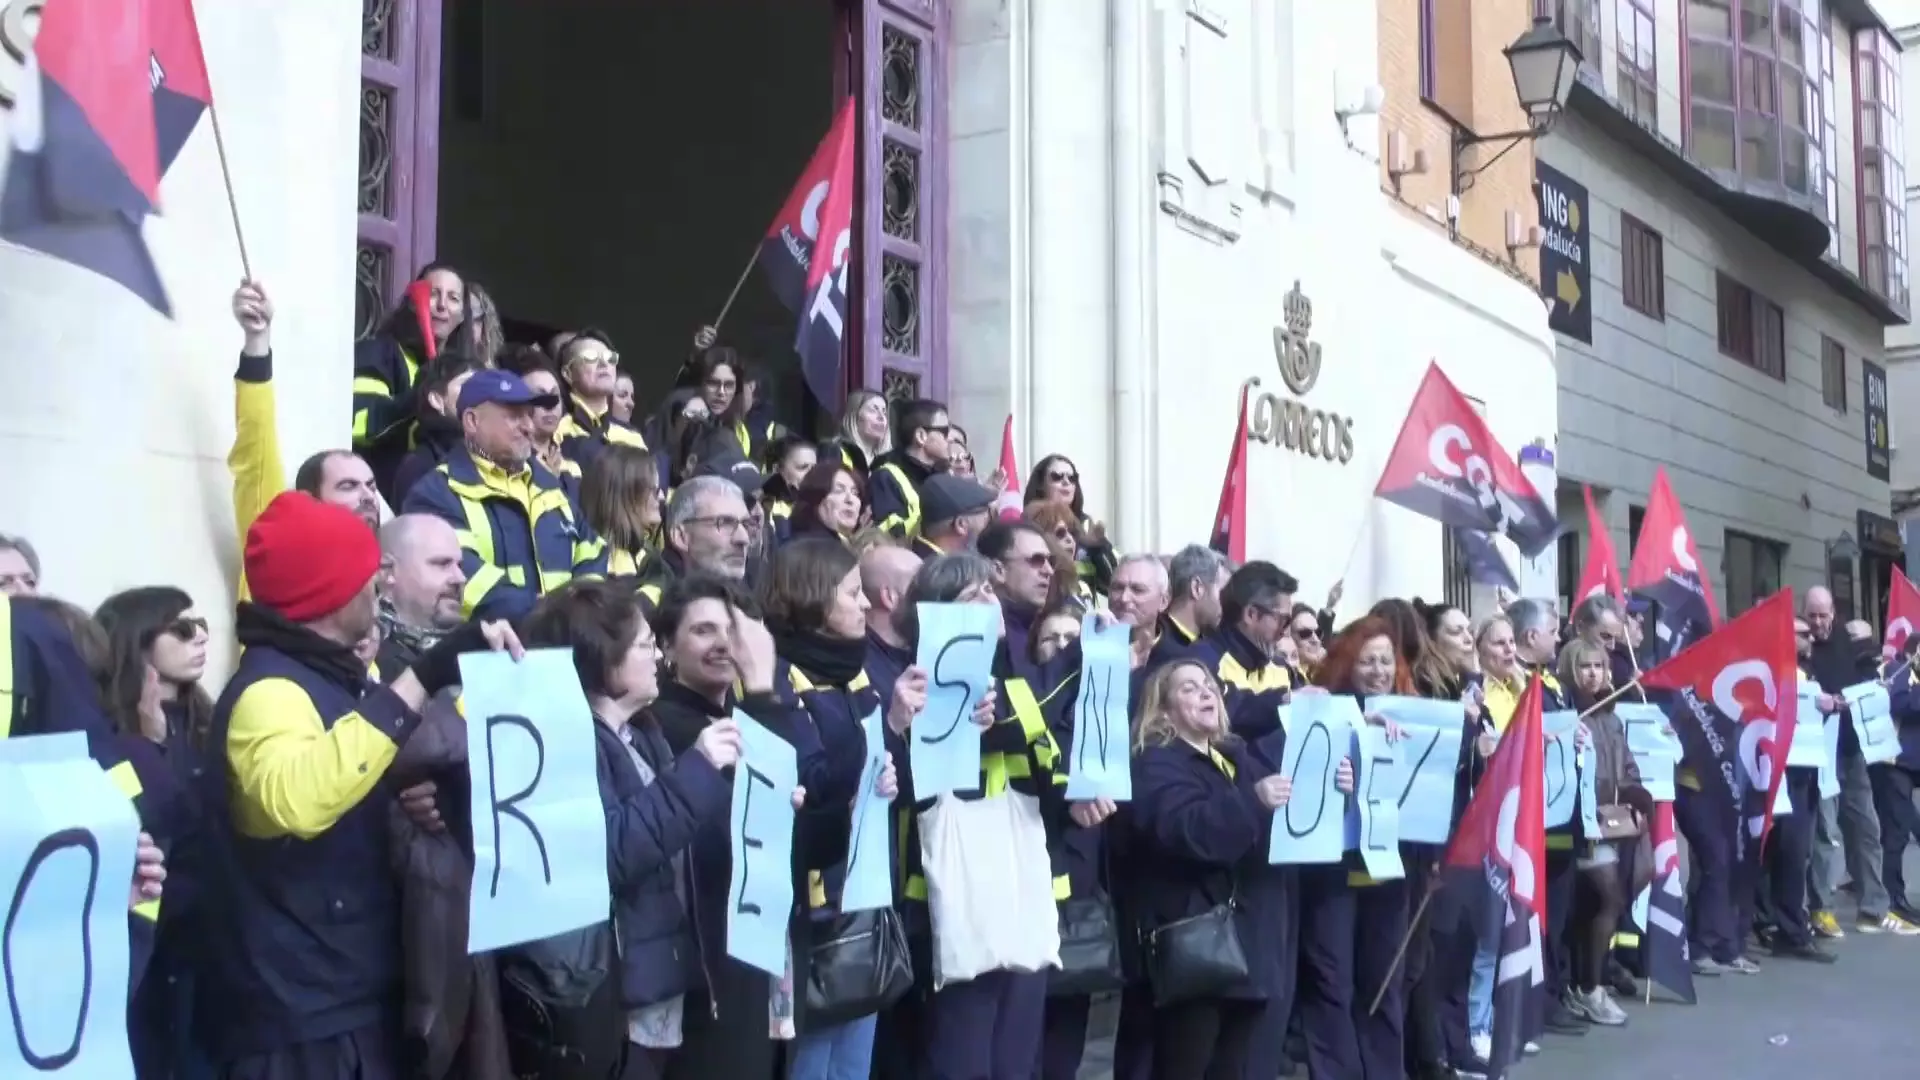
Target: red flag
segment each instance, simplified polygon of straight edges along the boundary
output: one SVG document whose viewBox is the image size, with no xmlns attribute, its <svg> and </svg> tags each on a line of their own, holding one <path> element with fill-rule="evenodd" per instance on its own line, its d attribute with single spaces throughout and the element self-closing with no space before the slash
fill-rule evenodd
<svg viewBox="0 0 1920 1080">
<path fill-rule="evenodd" d="M 1530 559 L 1557 539 L 1556 514 L 1523 473 L 1514 458 L 1502 449 L 1480 416 L 1435 363 L 1430 365 L 1417 391 L 1374 494 L 1421 515 L 1465 531 L 1507 535 Z"/>
<path fill-rule="evenodd" d="M 1714 785 L 1745 818 L 1750 836 L 1763 839 L 1770 823 L 1793 737 L 1794 723 L 1780 723 L 1796 709 L 1799 678 L 1793 627 L 1793 590 L 1784 588 L 1687 649 L 1640 676 L 1642 687 L 1678 691 L 1668 709 L 1689 761 L 1711 762 L 1717 767 L 1698 771 L 1717 774 Z"/>
<path fill-rule="evenodd" d="M 758 258 L 776 294 L 799 318 L 795 345 L 809 387 L 821 404 L 836 408 L 841 395 L 840 378 L 844 334 L 848 315 L 847 266 L 852 238 L 851 221 L 855 179 L 855 100 L 849 97 L 764 236 Z"/>
<path fill-rule="evenodd" d="M 426 359 L 430 361 L 437 357 L 438 345 L 431 318 L 432 285 L 423 277 L 407 285 L 405 295 L 415 317 L 426 354 Z"/>
<path fill-rule="evenodd" d="M 212 91 L 192 0 L 145 0 L 149 5 L 149 22 L 151 41 L 151 80 L 160 172 L 164 175 L 178 155 L 203 114 L 212 104 Z"/>
<path fill-rule="evenodd" d="M 1886 609 L 1884 616 L 1885 633 L 1882 659 L 1891 660 L 1904 650 L 1916 626 L 1920 626 L 1920 591 L 1899 567 L 1893 567 Z"/>
<path fill-rule="evenodd" d="M 1589 487 L 1583 485 L 1588 521 L 1589 542 L 1587 559 L 1573 601 L 1577 603 L 1591 596 L 1602 594 L 1610 596 L 1616 600 L 1624 600 L 1624 592 L 1614 548 L 1606 525 L 1598 510 Z"/>
<path fill-rule="evenodd" d="M 151 32 L 147 0 L 50 0 L 42 7 L 36 40 L 21 76 L 11 116 L 12 151 L 0 193 L 0 238 L 51 256 L 119 283 L 164 315 L 172 314 L 163 284 L 141 234 L 141 223 L 157 204 L 161 164 L 158 153 L 151 76 Z"/>
<path fill-rule="evenodd" d="M 1721 623 L 1709 576 L 1701 572 L 1699 554 L 1681 508 L 1670 486 L 1663 467 L 1658 467 L 1628 573 L 1627 586 L 1636 591 L 1645 591 L 1668 610 L 1700 604 L 1711 628 Z"/>
<path fill-rule="evenodd" d="M 1243 387 L 1237 424 L 1211 535 L 1210 546 L 1237 565 L 1244 563 L 1246 556 L 1247 437 L 1248 433 L 1247 396 Z"/>
<path fill-rule="evenodd" d="M 1009 414 L 1003 427 L 998 470 L 1002 478 L 1001 487 L 995 502 L 998 515 L 1002 520 L 1017 520 L 1023 515 L 1022 492 L 1014 444 L 1013 419 Z"/>
<path fill-rule="evenodd" d="M 1544 981 L 1543 940 L 1547 914 L 1545 897 L 1544 742 L 1541 682 L 1537 674 L 1531 680 L 1447 848 L 1444 862 L 1468 900 L 1470 911 L 1486 913 L 1488 919 L 1474 924 L 1477 930 L 1498 932 L 1491 1073 L 1497 1076 L 1520 1058 L 1526 1039 L 1528 1002 Z"/>
</svg>

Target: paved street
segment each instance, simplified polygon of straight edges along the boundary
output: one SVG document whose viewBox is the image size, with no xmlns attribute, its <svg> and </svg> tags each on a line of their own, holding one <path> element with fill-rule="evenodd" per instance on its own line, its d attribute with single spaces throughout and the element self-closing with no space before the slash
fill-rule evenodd
<svg viewBox="0 0 1920 1080">
<path fill-rule="evenodd" d="M 1656 995 L 1653 1005 L 1623 1001 L 1632 1021 L 1622 1030 L 1593 1029 L 1583 1038 L 1544 1037 L 1544 1052 L 1513 1071 L 1514 1077 L 1562 1080 L 1678 1080 L 1705 1077 L 1737 1077 L 1741 1080 L 1873 1080 L 1920 1075 L 1920 1028 L 1912 1005 L 1920 990 L 1920 939 L 1854 933 L 1850 908 L 1843 913 L 1849 936 L 1833 946 L 1842 959 L 1832 966 L 1756 957 L 1766 970 L 1754 977 L 1730 976 L 1697 980 L 1700 1004 L 1690 1007 Z M 1111 1009 L 1094 1017 L 1099 1039 L 1091 1048 L 1079 1080 L 1110 1080 Z M 1909 854 L 1908 881 L 1920 881 L 1920 860 Z"/>
</svg>

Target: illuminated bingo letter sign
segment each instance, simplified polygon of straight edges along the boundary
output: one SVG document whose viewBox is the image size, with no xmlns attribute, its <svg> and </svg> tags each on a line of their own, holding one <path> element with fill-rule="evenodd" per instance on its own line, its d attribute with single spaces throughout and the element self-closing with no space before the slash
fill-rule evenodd
<svg viewBox="0 0 1920 1080">
<path fill-rule="evenodd" d="M 1548 302 L 1550 329 L 1588 344 L 1592 344 L 1591 269 L 1587 256 L 1589 248 L 1589 198 L 1587 189 L 1546 164 L 1535 162 L 1539 219 L 1543 234 L 1540 249 L 1541 297 Z"/>
<path fill-rule="evenodd" d="M 0 962 L 7 1001 L 6 1031 L 0 1035 L 0 1077 L 54 1075 L 129 1080 L 134 1076 L 125 1025 L 129 972 L 128 910 L 139 824 L 130 801 L 85 753 L 84 742 L 53 736 L 0 740 L 0 791 L 5 792 L 6 811 L 0 814 L 0 902 L 5 904 L 4 924 L 0 924 Z"/>
<path fill-rule="evenodd" d="M 1309 406 L 1304 400 L 1317 383 L 1322 363 L 1323 346 L 1311 340 L 1313 305 L 1297 281 L 1283 300 L 1284 325 L 1273 328 L 1274 348 L 1282 381 L 1293 396 L 1285 399 L 1270 392 L 1254 392 L 1261 384 L 1259 377 L 1249 378 L 1241 391 L 1253 405 L 1247 431 L 1251 440 L 1278 446 L 1312 458 L 1343 464 L 1351 460 L 1354 450 L 1351 417 Z"/>
<path fill-rule="evenodd" d="M 476 953 L 544 939 L 607 921 L 610 892 L 606 856 L 606 819 L 599 796 L 595 722 L 579 682 L 570 649 L 539 649 L 516 661 L 502 651 L 461 656 L 463 702 L 468 738 L 475 871 L 469 897 L 469 950 Z"/>
</svg>

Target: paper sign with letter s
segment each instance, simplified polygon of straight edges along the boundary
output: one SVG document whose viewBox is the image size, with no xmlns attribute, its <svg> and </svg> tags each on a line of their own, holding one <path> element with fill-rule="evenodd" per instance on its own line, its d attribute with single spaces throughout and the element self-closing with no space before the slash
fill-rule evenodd
<svg viewBox="0 0 1920 1080">
<path fill-rule="evenodd" d="M 0 815 L 0 904 L 5 904 L 4 989 L 11 1009 L 0 1020 L 0 1077 L 48 1075 L 125 1080 L 135 1077 L 126 1028 L 130 956 L 128 908 L 140 824 L 130 801 L 91 759 L 49 742 L 30 749 L 12 744 L 40 742 L 32 737 L 5 741 L 16 754 L 0 764 L 0 792 L 6 792 L 6 812 Z"/>
<path fill-rule="evenodd" d="M 916 797 L 924 799 L 951 792 L 978 790 L 981 784 L 981 729 L 972 720 L 973 709 L 993 686 L 992 662 L 1001 631 L 1001 610 L 993 603 L 923 603 L 918 606 L 919 642 L 915 662 L 928 676 L 926 704 L 908 731 L 911 770 Z"/>
<path fill-rule="evenodd" d="M 1289 710 L 1279 773 L 1290 778 L 1293 787 L 1287 804 L 1276 809 L 1270 835 L 1269 862 L 1273 864 L 1319 864 L 1340 862 L 1345 846 L 1346 796 L 1336 789 L 1337 766 L 1348 756 L 1354 727 L 1363 722 L 1355 700 L 1345 695 L 1313 694 L 1296 696 Z"/>
<path fill-rule="evenodd" d="M 1890 709 L 1890 698 L 1886 687 L 1874 680 L 1846 688 L 1842 694 L 1848 706 L 1864 759 L 1868 765 L 1894 762 L 1899 753 L 1899 740 Z"/>
<path fill-rule="evenodd" d="M 1121 802 L 1130 801 L 1132 776 L 1130 738 L 1131 626 L 1111 621 L 1102 630 L 1092 614 L 1084 617 L 1080 642 L 1083 659 L 1074 709 L 1073 736 L 1066 794 L 1070 800 L 1106 798 Z"/>
<path fill-rule="evenodd" d="M 462 705 L 467 725 L 475 864 L 469 903 L 469 951 L 477 953 L 542 939 L 608 921 L 610 914 L 606 821 L 599 790 L 593 715 L 580 685 L 570 649 L 537 649 L 517 661 L 501 651 L 461 655 Z"/>
<path fill-rule="evenodd" d="M 865 739 L 866 757 L 855 799 L 845 878 L 840 903 L 843 913 L 889 907 L 893 901 L 889 844 L 888 801 L 875 791 L 885 764 L 882 712 L 877 708 L 860 723 Z"/>
<path fill-rule="evenodd" d="M 780 979 L 785 974 L 788 948 L 787 933 L 794 902 L 792 871 L 793 834 L 796 817 L 791 798 L 798 785 L 797 754 L 790 744 L 741 711 L 733 715 L 742 732 L 743 756 L 734 769 L 731 811 L 731 864 L 726 939 L 727 955 Z"/>
<path fill-rule="evenodd" d="M 1405 842 L 1435 844 L 1447 843 L 1451 830 L 1455 787 L 1466 723 L 1463 703 L 1384 694 L 1367 700 L 1367 710 L 1393 721 L 1403 734 L 1397 746 L 1399 761 L 1397 774 L 1399 839 Z"/>
</svg>

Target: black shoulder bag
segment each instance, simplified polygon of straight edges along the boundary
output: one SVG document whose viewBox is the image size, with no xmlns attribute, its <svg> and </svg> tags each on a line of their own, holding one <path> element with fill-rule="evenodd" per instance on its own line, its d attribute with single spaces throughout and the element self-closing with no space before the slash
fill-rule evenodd
<svg viewBox="0 0 1920 1080">
<path fill-rule="evenodd" d="M 1110 897 L 1113 879 L 1109 855 L 1110 835 L 1099 835 L 1101 878 L 1088 896 L 1073 895 L 1059 905 L 1060 967 L 1049 971 L 1048 996 L 1053 997 L 1087 996 L 1120 990 L 1125 981 L 1115 907 Z"/>
<path fill-rule="evenodd" d="M 913 988 L 913 973 L 905 931 L 898 914 L 890 907 L 838 914 L 814 926 L 814 939 L 808 950 L 808 966 L 799 1023 L 806 1029 L 817 1030 L 878 1013 L 892 1006 Z"/>
<path fill-rule="evenodd" d="M 1218 997 L 1247 984 L 1251 976 L 1249 962 L 1237 928 L 1237 880 L 1228 900 L 1201 913 L 1164 924 L 1145 934 L 1147 975 L 1156 1008 L 1202 999 Z"/>
</svg>

